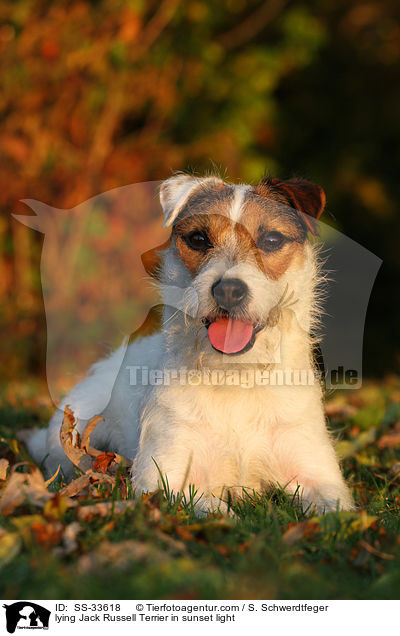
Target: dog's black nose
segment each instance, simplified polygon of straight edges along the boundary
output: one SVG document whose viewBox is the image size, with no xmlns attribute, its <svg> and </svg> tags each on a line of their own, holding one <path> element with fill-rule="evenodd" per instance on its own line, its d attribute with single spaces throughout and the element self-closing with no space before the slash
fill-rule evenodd
<svg viewBox="0 0 400 636">
<path fill-rule="evenodd" d="M 212 294 L 219 307 L 228 311 L 238 306 L 248 295 L 249 291 L 247 285 L 239 279 L 235 278 L 231 278 L 229 279 L 222 279 L 216 282 L 212 287 Z"/>
</svg>

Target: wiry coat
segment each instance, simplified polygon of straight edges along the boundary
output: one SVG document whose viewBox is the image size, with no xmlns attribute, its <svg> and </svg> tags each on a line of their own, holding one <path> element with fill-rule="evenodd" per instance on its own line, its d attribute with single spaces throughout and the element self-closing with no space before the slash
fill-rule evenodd
<svg viewBox="0 0 400 636">
<path fill-rule="evenodd" d="M 153 491 L 160 486 L 160 472 L 167 475 L 170 487 L 177 491 L 193 485 L 202 496 L 197 506 L 206 510 L 219 507 L 229 491 L 233 496 L 240 495 L 243 488 L 259 491 L 274 483 L 284 486 L 288 492 L 299 492 L 304 506 L 314 502 L 320 510 L 352 506 L 352 500 L 342 476 L 325 421 L 321 388 L 314 371 L 312 334 L 318 314 L 318 262 L 316 250 L 306 236 L 325 205 L 322 189 L 307 182 L 267 180 L 256 187 L 228 184 L 215 177 L 199 179 L 186 175 L 178 175 L 164 182 L 160 191 L 166 225 L 173 225 L 171 244 L 160 252 L 156 275 L 165 309 L 161 331 L 136 341 L 95 365 L 87 378 L 72 390 L 53 417 L 48 430 L 37 433 L 29 442 L 30 453 L 40 461 L 47 454 L 46 465 L 51 472 L 61 463 L 65 474 L 71 474 L 72 467 L 60 448 L 59 433 L 64 405 L 69 404 L 78 419 L 78 430 L 82 429 L 90 417 L 98 413 L 101 395 L 112 389 L 111 400 L 103 412 L 104 422 L 96 427 L 92 443 L 98 448 L 118 452 L 133 459 L 132 480 L 137 491 Z M 211 291 L 217 282 L 225 279 L 245 281 L 248 291 L 247 301 L 235 310 L 237 319 L 249 322 L 254 326 L 253 338 L 247 349 L 233 356 L 215 351 L 206 328 L 221 314 Z M 217 370 L 224 372 L 254 373 L 279 372 L 286 378 L 284 385 L 221 382 L 190 382 L 169 372 L 184 369 L 201 372 Z M 140 376 L 139 366 L 167 373 L 168 382 L 150 385 L 132 384 L 132 368 Z M 207 237 L 207 249 L 192 249 L 189 238 L 197 231 Z M 268 245 L 272 237 L 283 237 L 282 246 L 271 251 Z M 300 373 L 312 381 L 299 385 L 292 378 Z"/>
</svg>

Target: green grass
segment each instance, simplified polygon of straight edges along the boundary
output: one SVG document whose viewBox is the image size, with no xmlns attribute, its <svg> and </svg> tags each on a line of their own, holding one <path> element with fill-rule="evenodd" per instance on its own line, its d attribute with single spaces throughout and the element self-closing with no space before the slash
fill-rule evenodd
<svg viewBox="0 0 400 636">
<path fill-rule="evenodd" d="M 64 510 L 62 506 L 53 513 L 26 505 L 0 520 L 0 594 L 1 598 L 170 599 L 228 598 L 331 599 L 371 599 L 400 598 L 400 474 L 393 468 L 400 459 L 400 442 L 395 441 L 400 417 L 400 383 L 396 378 L 384 383 L 370 383 L 357 392 L 346 391 L 331 398 L 331 426 L 338 439 L 337 447 L 344 457 L 343 470 L 352 488 L 358 507 L 357 512 L 334 512 L 318 517 L 301 512 L 283 488 L 262 494 L 250 493 L 233 505 L 234 518 L 217 514 L 198 519 L 193 504 L 200 494 L 193 492 L 186 502 L 171 492 L 165 480 L 164 492 L 141 498 L 134 508 L 81 522 L 75 545 L 67 549 L 64 540 L 65 529 L 76 520 L 77 509 Z M 0 455 L 13 463 L 27 458 L 23 447 L 14 441 L 17 428 L 46 421 L 50 410 L 26 390 L 22 396 L 3 395 L 0 413 Z M 49 535 L 34 529 L 38 513 L 42 528 L 49 528 Z M 78 497 L 80 507 L 93 502 L 89 497 Z M 108 498 L 121 499 L 120 489 L 115 488 Z M 10 535 L 16 540 L 12 550 L 4 543 Z M 60 530 L 52 533 L 53 526 Z"/>
</svg>

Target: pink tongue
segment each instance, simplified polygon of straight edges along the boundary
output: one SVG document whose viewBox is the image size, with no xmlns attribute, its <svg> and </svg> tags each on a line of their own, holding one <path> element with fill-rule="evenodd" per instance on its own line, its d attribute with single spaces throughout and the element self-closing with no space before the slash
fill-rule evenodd
<svg viewBox="0 0 400 636">
<path fill-rule="evenodd" d="M 208 337 L 213 347 L 219 351 L 229 354 L 238 352 L 245 348 L 251 339 L 253 334 L 253 327 L 251 323 L 238 320 L 234 320 L 226 318 L 220 318 L 211 323 L 208 329 Z"/>
</svg>

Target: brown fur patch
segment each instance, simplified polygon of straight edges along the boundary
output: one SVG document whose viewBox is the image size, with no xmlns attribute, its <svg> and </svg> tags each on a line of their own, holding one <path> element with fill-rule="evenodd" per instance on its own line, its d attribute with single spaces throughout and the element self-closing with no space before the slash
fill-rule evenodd
<svg viewBox="0 0 400 636">
<path fill-rule="evenodd" d="M 266 252 L 257 247 L 255 253 L 258 264 L 268 277 L 275 279 L 280 278 L 292 263 L 296 262 L 298 267 L 302 265 L 303 255 L 303 246 L 306 239 L 306 233 L 304 227 L 296 213 L 284 206 L 273 196 L 266 198 L 260 197 L 256 192 L 249 192 L 245 201 L 239 223 L 253 239 L 257 246 L 257 240 L 263 233 L 274 232 L 279 232 L 287 239 L 282 248 L 274 252 Z"/>
<path fill-rule="evenodd" d="M 228 217 L 233 200 L 232 190 L 228 196 L 221 197 L 210 192 L 207 197 L 198 202 L 204 214 L 196 214 L 195 201 L 190 204 L 190 214 L 185 216 L 175 225 L 173 233 L 176 239 L 176 244 L 179 254 L 192 276 L 196 275 L 217 249 L 227 252 L 234 263 L 250 259 L 254 260 L 260 269 L 269 277 L 275 279 L 279 278 L 294 261 L 301 265 L 306 232 L 296 213 L 279 204 L 277 200 L 264 198 L 250 191 L 246 194 L 239 222 L 235 223 Z M 272 231 L 280 232 L 287 240 L 281 249 L 275 252 L 265 252 L 256 245 L 261 235 Z M 191 248 L 185 239 L 195 229 L 207 235 L 212 247 L 207 251 L 198 251 Z"/>
<path fill-rule="evenodd" d="M 303 179 L 297 179 L 281 180 L 273 178 L 265 178 L 254 188 L 254 192 L 262 197 L 275 198 L 288 205 L 298 212 L 299 218 L 307 229 L 317 235 L 317 226 L 316 221 L 321 215 L 325 207 L 326 201 L 326 196 L 324 190 L 318 185 Z"/>
<path fill-rule="evenodd" d="M 154 278 L 159 279 L 160 268 L 162 261 L 162 251 L 169 249 L 171 241 L 171 237 L 167 241 L 162 244 L 143 253 L 141 256 L 142 263 L 147 273 Z"/>
<path fill-rule="evenodd" d="M 198 191 L 190 197 L 179 215 L 172 234 L 176 237 L 176 246 L 181 257 L 190 273 L 194 276 L 201 268 L 209 257 L 211 252 L 203 252 L 194 250 L 190 248 L 184 238 L 186 236 L 195 230 L 205 232 L 214 248 L 220 246 L 224 234 L 233 227 L 228 218 L 230 208 L 233 200 L 234 192 L 232 186 L 222 184 L 218 187 L 214 186 L 208 186 Z"/>
<path fill-rule="evenodd" d="M 140 327 L 134 332 L 130 336 L 128 344 L 132 344 L 135 340 L 146 337 L 161 332 L 162 328 L 163 318 L 163 313 L 164 305 L 159 304 L 152 307 L 149 311 L 144 321 Z"/>
<path fill-rule="evenodd" d="M 198 215 L 194 215 L 180 221 L 174 229 L 176 237 L 176 243 L 178 251 L 187 268 L 192 275 L 195 275 L 202 267 L 216 248 L 220 248 L 223 244 L 228 232 L 232 233 L 232 223 L 226 215 L 213 213 L 215 214 Z M 207 235 L 213 248 L 205 252 L 194 250 L 187 244 L 185 237 L 195 230 L 199 230 Z"/>
</svg>

